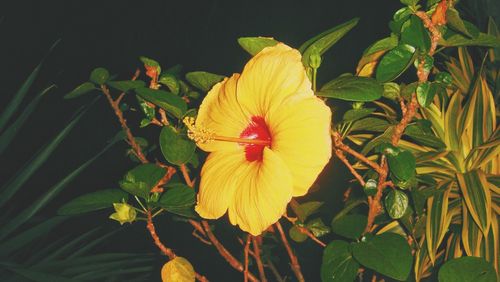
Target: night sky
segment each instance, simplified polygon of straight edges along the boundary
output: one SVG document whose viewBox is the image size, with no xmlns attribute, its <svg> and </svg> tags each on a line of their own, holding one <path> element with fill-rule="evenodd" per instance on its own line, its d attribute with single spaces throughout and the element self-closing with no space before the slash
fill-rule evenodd
<svg viewBox="0 0 500 282">
<path fill-rule="evenodd" d="M 47 58 L 40 75 L 27 97 L 26 103 L 47 85 L 56 84 L 57 88 L 46 96 L 7 153 L 0 157 L 0 185 L 4 184 L 33 154 L 65 125 L 80 106 L 91 101 L 91 96 L 69 101 L 61 99 L 65 94 L 87 79 L 91 70 L 99 66 L 107 68 L 121 80 L 129 79 L 140 63 L 138 56 L 145 56 L 158 60 L 164 69 L 177 64 L 184 65 L 184 71 L 202 70 L 227 75 L 240 71 L 250 56 L 237 45 L 237 38 L 244 36 L 269 36 L 295 47 L 318 33 L 356 17 L 360 18 L 359 24 L 326 54 L 319 72 L 319 85 L 346 72 L 353 72 L 362 52 L 369 44 L 390 34 L 387 23 L 401 4 L 396 0 L 368 1 L 357 0 L 345 1 L 223 1 L 214 0 L 152 1 L 32 1 L 19 0 L 15 1 L 0 1 L 0 111 L 56 40 L 62 40 Z M 45 189 L 104 147 L 106 142 L 117 133 L 119 127 L 115 117 L 104 99 L 99 99 L 47 163 L 23 189 L 24 196 L 15 198 L 21 206 L 24 200 L 36 198 L 40 190 Z M 160 235 L 166 244 L 174 247 L 175 251 L 191 260 L 199 272 L 216 281 L 234 281 L 242 278 L 241 274 L 233 270 L 210 246 L 206 246 L 190 235 L 193 229 L 187 224 L 173 223 L 163 216 L 157 223 Z M 68 199 L 98 189 L 118 187 L 117 182 L 134 164 L 124 156 L 126 144 L 122 143 L 115 146 L 90 167 L 42 212 L 40 216 L 50 216 Z M 127 252 L 157 252 L 142 223 L 137 223 L 120 232 L 116 239 L 102 248 Z M 84 229 L 101 225 L 110 230 L 118 227 L 117 223 L 107 220 L 110 210 L 88 216 L 81 216 L 63 226 L 59 233 L 76 228 Z M 344 178 L 347 173 L 344 168 L 335 164 L 329 164 L 329 180 L 319 180 L 323 190 L 336 191 L 324 194 L 329 197 L 339 197 L 346 185 Z M 312 281 L 318 280 L 319 268 L 306 266 L 320 262 L 321 250 L 311 243 L 298 250 L 305 261 L 304 274 Z M 226 244 L 237 254 L 240 248 L 232 236 Z M 159 133 L 151 130 L 137 131 L 138 136 L 154 136 Z M 227 224 L 221 224 L 217 230 L 219 234 L 233 229 Z M 158 255 L 158 268 L 164 262 Z M 279 267 L 288 270 L 287 261 Z M 378 7 L 366 5 L 377 1 Z M 333 206 L 331 210 L 338 210 L 341 206 Z"/>
</svg>

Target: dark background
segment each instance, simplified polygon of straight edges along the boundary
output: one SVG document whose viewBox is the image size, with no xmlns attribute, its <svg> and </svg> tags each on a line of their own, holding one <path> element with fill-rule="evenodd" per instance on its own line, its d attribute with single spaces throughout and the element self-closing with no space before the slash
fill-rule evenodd
<svg viewBox="0 0 500 282">
<path fill-rule="evenodd" d="M 55 41 L 62 40 L 48 57 L 38 78 L 26 100 L 31 99 L 41 89 L 53 83 L 58 87 L 47 95 L 7 153 L 0 157 L 0 185 L 6 182 L 33 154 L 65 125 L 80 106 L 89 102 L 91 97 L 63 101 L 62 96 L 87 79 L 92 68 L 100 66 L 107 68 L 121 79 L 129 79 L 140 63 L 137 57 L 144 56 L 156 59 L 165 68 L 181 63 L 186 71 L 202 70 L 227 75 L 240 71 L 249 57 L 238 45 L 236 39 L 243 36 L 270 36 L 295 47 L 322 31 L 356 17 L 360 17 L 360 23 L 325 55 L 319 73 L 319 85 L 346 72 L 353 72 L 362 52 L 369 44 L 390 34 L 387 23 L 401 4 L 396 0 L 364 1 L 222 1 L 216 0 L 194 1 L 169 1 L 165 0 L 145 1 L 20 1 L 0 1 L 0 111 Z M 114 136 L 119 129 L 116 119 L 105 100 L 101 99 L 95 104 L 51 158 L 48 166 L 41 169 L 23 189 L 23 198 L 13 205 L 38 197 L 40 191 L 47 188 L 102 148 L 107 140 Z M 214 281 L 238 281 L 243 276 L 231 268 L 216 252 L 214 248 L 204 245 L 191 235 L 192 229 L 188 224 L 173 223 L 166 217 L 160 217 L 157 223 L 161 239 L 180 255 L 188 258 L 198 271 Z M 90 191 L 117 187 L 117 182 L 134 164 L 124 155 L 126 144 L 122 143 L 115 146 L 90 167 L 43 212 L 42 216 L 51 216 L 67 200 Z M 120 232 L 101 249 L 127 252 L 157 252 L 142 223 L 137 223 Z M 345 169 L 334 162 L 328 166 L 319 182 L 323 192 L 310 197 L 329 201 L 328 212 L 339 211 L 342 191 L 347 187 Z M 82 216 L 65 224 L 56 236 L 75 230 L 83 230 L 101 225 L 108 229 L 115 229 L 120 225 L 107 219 L 110 211 Z M 318 265 L 321 258 L 321 249 L 309 242 L 297 247 L 307 281 L 319 281 Z M 225 238 L 222 234 L 234 229 L 226 223 L 217 226 L 217 233 L 236 256 L 242 250 L 232 235 Z M 285 254 L 281 253 L 284 260 L 277 266 L 284 272 L 289 270 Z M 135 129 L 136 134 L 153 136 L 159 132 Z M 165 260 L 158 256 L 158 269 Z M 137 120 L 131 119 L 131 127 L 137 126 Z"/>
</svg>

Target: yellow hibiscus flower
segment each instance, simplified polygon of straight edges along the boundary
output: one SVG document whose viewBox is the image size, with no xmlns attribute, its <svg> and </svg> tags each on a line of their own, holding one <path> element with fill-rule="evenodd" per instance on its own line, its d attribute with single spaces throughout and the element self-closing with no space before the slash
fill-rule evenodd
<svg viewBox="0 0 500 282">
<path fill-rule="evenodd" d="M 311 85 L 301 61 L 300 53 L 284 44 L 280 43 L 272 47 L 265 48 L 251 59 L 246 65 L 241 75 L 235 74 L 214 86 L 209 92 L 201 104 L 197 118 L 188 118 L 184 121 L 188 126 L 190 136 L 201 149 L 210 153 L 201 171 L 201 179 L 196 209 L 200 216 L 207 219 L 216 219 L 228 212 L 231 223 L 254 235 L 259 235 L 283 215 L 291 198 L 305 195 L 331 157 L 331 139 L 330 134 L 331 110 L 311 91 Z"/>
</svg>

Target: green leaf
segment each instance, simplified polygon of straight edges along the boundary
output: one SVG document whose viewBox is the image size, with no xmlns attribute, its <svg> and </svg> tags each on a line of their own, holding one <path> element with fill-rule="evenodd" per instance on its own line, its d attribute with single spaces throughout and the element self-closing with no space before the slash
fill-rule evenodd
<svg viewBox="0 0 500 282">
<path fill-rule="evenodd" d="M 264 37 L 240 37 L 242 38 L 238 38 L 238 44 L 246 51 L 251 55 L 253 56 L 260 52 L 263 49 L 267 47 L 273 46 L 279 43 L 279 42 L 272 38 Z"/>
<path fill-rule="evenodd" d="M 451 7 L 447 9 L 446 14 L 447 26 L 471 38 L 473 37 L 472 35 L 467 28 L 464 23 L 460 16 L 458 11 L 452 7 Z"/>
<path fill-rule="evenodd" d="M 447 262 L 439 269 L 438 278 L 438 282 L 453 282 L 457 281 L 466 282 L 490 282 L 497 281 L 497 276 L 492 264 L 479 257 L 459 257 L 451 260 Z"/>
<path fill-rule="evenodd" d="M 319 237 L 321 237 L 329 233 L 330 233 L 330 228 L 324 224 L 323 220 L 321 218 L 318 218 L 311 220 L 306 224 L 306 228 L 312 232 L 314 236 Z"/>
<path fill-rule="evenodd" d="M 372 117 L 368 117 L 356 121 L 351 128 L 351 131 L 361 131 L 365 130 L 369 131 L 382 132 L 386 130 L 389 126 L 390 125 L 388 121 L 381 119 Z"/>
<path fill-rule="evenodd" d="M 309 201 L 311 202 L 306 202 L 301 204 L 296 208 L 294 208 L 294 212 L 296 213 L 298 217 L 301 222 L 305 222 L 308 217 L 313 214 L 317 212 L 324 203 L 325 202 L 313 201 Z"/>
<path fill-rule="evenodd" d="M 395 100 L 400 97 L 400 87 L 397 83 L 391 82 L 387 82 L 383 84 L 384 91 L 382 95 L 384 97 L 391 100 Z"/>
<path fill-rule="evenodd" d="M 35 109 L 39 103 L 42 97 L 52 89 L 56 87 L 53 85 L 48 87 L 41 92 L 26 106 L 21 114 L 17 117 L 15 121 L 13 121 L 5 131 L 0 134 L 0 155 L 8 148 L 14 138 L 25 123 L 31 114 Z"/>
<path fill-rule="evenodd" d="M 355 214 L 348 215 L 344 215 L 339 218 L 334 218 L 331 224 L 332 228 L 332 232 L 347 238 L 352 239 L 358 239 L 362 234 L 366 226 L 367 222 L 367 218 L 365 215 Z"/>
<path fill-rule="evenodd" d="M 183 216 L 192 217 L 197 217 L 193 210 L 193 207 L 196 201 L 194 189 L 185 185 L 177 185 L 171 188 L 167 188 L 165 192 L 157 203 L 157 205 L 163 208 L 169 212 Z"/>
<path fill-rule="evenodd" d="M 148 67 L 151 67 L 156 68 L 157 74 L 160 74 L 161 72 L 161 67 L 159 63 L 157 61 L 147 57 L 141 56 L 139 58 L 144 65 Z"/>
<path fill-rule="evenodd" d="M 355 281 L 359 267 L 359 263 L 354 260 L 351 252 L 349 243 L 339 240 L 335 240 L 328 244 L 328 246 L 324 249 L 321 268 L 321 282 L 334 282 Z"/>
<path fill-rule="evenodd" d="M 414 6 L 421 0 L 400 0 L 401 3 L 408 6 Z"/>
<path fill-rule="evenodd" d="M 179 81 L 176 77 L 176 76 L 170 73 L 165 73 L 161 75 L 159 79 L 159 83 L 166 85 L 173 94 L 178 95 L 180 92 L 180 85 Z"/>
<path fill-rule="evenodd" d="M 416 91 L 417 99 L 420 105 L 421 106 L 425 108 L 430 105 L 433 100 L 434 97 L 436 92 L 435 91 L 431 91 L 431 83 L 427 82 L 423 82 L 418 85 Z"/>
<path fill-rule="evenodd" d="M 82 195 L 68 202 L 58 209 L 58 214 L 63 215 L 71 215 L 89 212 L 106 208 L 111 208 L 113 203 L 119 203 L 123 201 L 128 199 L 128 194 L 121 190 L 117 189 L 106 189 Z"/>
<path fill-rule="evenodd" d="M 190 262 L 186 259 L 182 257 L 175 257 L 175 258 L 166 263 L 163 267 L 161 271 L 162 282 L 163 281 L 189 282 L 195 281 L 195 271 L 193 267 Z"/>
<path fill-rule="evenodd" d="M 378 184 L 376 180 L 374 179 L 371 179 L 367 180 L 363 188 L 364 191 L 367 196 L 373 196 L 377 193 L 378 189 L 377 188 Z"/>
<path fill-rule="evenodd" d="M 156 105 L 165 110 L 169 113 L 180 119 L 183 116 L 187 109 L 187 105 L 185 101 L 180 97 L 172 93 L 165 91 L 161 90 L 157 90 L 146 88 L 138 88 L 134 90 L 140 97 Z"/>
<path fill-rule="evenodd" d="M 415 50 L 415 48 L 409 45 L 401 44 L 396 47 L 385 54 L 380 61 L 377 66 L 376 73 L 376 79 L 380 82 L 387 82 L 393 80 L 403 73 L 413 61 Z"/>
<path fill-rule="evenodd" d="M 110 81 L 106 83 L 108 85 L 113 88 L 123 92 L 127 92 L 134 89 L 141 88 L 145 87 L 145 83 L 144 81 L 136 80 L 128 80 L 126 81 Z"/>
<path fill-rule="evenodd" d="M 406 22 L 413 13 L 411 9 L 408 7 L 404 7 L 395 12 L 393 16 L 393 20 L 389 22 L 389 27 L 392 32 L 397 35 L 400 35 L 403 24 Z"/>
<path fill-rule="evenodd" d="M 394 219 L 398 219 L 402 217 L 405 213 L 408 207 L 409 199 L 408 201 L 408 196 L 403 192 L 402 191 L 393 189 L 386 196 L 384 202 L 386 209 L 387 212 L 390 217 Z"/>
<path fill-rule="evenodd" d="M 353 19 L 323 32 L 307 41 L 300 46 L 299 51 L 303 54 L 302 61 L 304 66 L 309 67 L 310 63 L 310 58 L 311 54 L 316 53 L 323 54 L 337 42 L 355 26 L 356 26 L 360 18 L 355 18 Z"/>
<path fill-rule="evenodd" d="M 394 233 L 385 233 L 374 236 L 371 240 L 359 242 L 353 246 L 353 256 L 358 262 L 364 266 L 391 278 L 401 281 L 405 281 L 410 273 L 413 259 L 410 248 L 404 237 Z"/>
<path fill-rule="evenodd" d="M 289 230 L 289 235 L 292 240 L 299 243 L 304 242 L 306 239 L 307 241 L 308 236 L 300 231 L 299 227 L 298 227 L 294 225 Z"/>
<path fill-rule="evenodd" d="M 475 38 L 470 39 L 460 34 L 455 34 L 448 37 L 439 41 L 439 44 L 446 47 L 469 46 L 475 46 L 492 47 L 496 48 L 500 47 L 500 38 L 495 37 L 484 33 L 481 33 Z"/>
<path fill-rule="evenodd" d="M 492 204 L 491 193 L 489 188 L 489 184 L 484 173 L 480 170 L 474 170 L 463 174 L 459 173 L 456 174 L 459 186 L 468 210 L 470 214 L 483 233 L 483 234 L 487 235 L 491 224 L 491 214 Z"/>
<path fill-rule="evenodd" d="M 30 178 L 45 162 L 49 158 L 53 152 L 69 133 L 74 127 L 81 118 L 85 112 L 85 110 L 83 110 L 66 125 L 66 127 L 58 133 L 59 134 L 55 137 L 38 152 L 30 161 L 25 164 L 23 168 L 0 189 L 0 207 L 1 207 L 10 200 L 15 193 L 27 182 Z"/>
<path fill-rule="evenodd" d="M 349 110 L 344 114 L 343 118 L 343 122 L 353 122 L 357 120 L 361 119 L 369 115 L 375 111 L 375 109 L 373 108 L 363 108 L 361 109 L 353 109 Z"/>
<path fill-rule="evenodd" d="M 417 48 L 422 51 L 426 51 L 430 48 L 431 42 L 430 36 L 419 17 L 415 15 L 412 15 L 409 20 L 404 23 L 402 27 L 401 39 L 401 43 L 407 44 Z"/>
<path fill-rule="evenodd" d="M 396 36 L 390 36 L 377 41 L 368 47 L 363 53 L 363 57 L 376 53 L 380 51 L 386 51 L 392 49 L 398 45 L 398 37 Z"/>
<path fill-rule="evenodd" d="M 317 94 L 318 96 L 338 99 L 350 101 L 361 101 L 366 102 L 379 99 L 383 93 L 383 88 L 375 79 L 367 77 L 347 76 L 341 76 L 325 84 Z"/>
<path fill-rule="evenodd" d="M 90 81 L 98 85 L 102 85 L 106 83 L 109 78 L 109 72 L 105 69 L 100 67 L 93 70 L 90 75 Z"/>
<path fill-rule="evenodd" d="M 160 134 L 160 147 L 164 157 L 169 162 L 173 164 L 180 165 L 184 164 L 189 161 L 192 157 L 196 148 L 196 144 L 190 140 L 183 138 L 176 130 L 176 129 L 170 126 L 164 126 Z"/>
<path fill-rule="evenodd" d="M 404 134 L 408 136 L 412 139 L 416 141 L 416 142 L 425 146 L 429 146 L 438 149 L 443 149 L 447 146 L 442 141 L 431 132 L 429 132 L 424 129 L 425 125 L 421 123 L 414 123 L 416 124 L 411 124 L 406 127 Z"/>
<path fill-rule="evenodd" d="M 224 79 L 224 76 L 207 72 L 202 71 L 198 71 L 196 72 L 190 72 L 186 74 L 186 79 L 190 84 L 199 89 L 205 92 L 207 92 L 216 84 Z"/>
<path fill-rule="evenodd" d="M 149 198 L 150 191 L 164 176 L 167 171 L 163 168 L 154 164 L 141 164 L 128 172 L 120 182 L 120 187 L 124 190 L 134 195 L 147 199 Z"/>
<path fill-rule="evenodd" d="M 384 151 L 386 154 L 391 174 L 399 180 L 404 181 L 408 180 L 415 175 L 416 164 L 416 160 L 412 153 L 408 151 L 402 151 L 399 149 L 389 145 Z"/>
<path fill-rule="evenodd" d="M 64 99 L 72 99 L 80 96 L 90 92 L 97 89 L 94 84 L 89 82 L 86 82 L 78 86 L 73 90 L 64 96 Z"/>
</svg>

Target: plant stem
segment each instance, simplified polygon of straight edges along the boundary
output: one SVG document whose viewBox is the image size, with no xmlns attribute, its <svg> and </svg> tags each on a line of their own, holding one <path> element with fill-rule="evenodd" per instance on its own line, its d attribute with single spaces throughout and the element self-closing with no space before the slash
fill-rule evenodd
<svg viewBox="0 0 500 282">
<path fill-rule="evenodd" d="M 267 282 L 267 278 L 266 278 L 263 264 L 261 259 L 260 250 L 259 240 L 257 240 L 257 237 L 252 236 L 252 242 L 254 253 L 254 257 L 256 261 L 257 267 L 258 269 L 261 282 Z"/>
<path fill-rule="evenodd" d="M 304 282 L 305 280 L 301 271 L 300 265 L 296 256 L 293 252 L 288 241 L 280 223 L 279 224 L 279 221 L 275 223 L 275 225 L 277 229 L 280 234 L 281 239 L 283 243 L 290 258 L 291 266 L 292 269 L 299 282 Z"/>
</svg>

